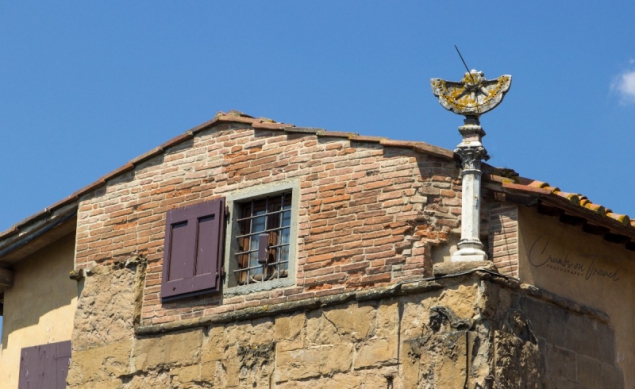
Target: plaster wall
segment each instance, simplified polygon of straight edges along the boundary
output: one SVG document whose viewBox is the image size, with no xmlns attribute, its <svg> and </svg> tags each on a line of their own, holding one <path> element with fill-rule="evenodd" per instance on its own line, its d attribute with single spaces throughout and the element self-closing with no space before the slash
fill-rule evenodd
<svg viewBox="0 0 635 389">
<path fill-rule="evenodd" d="M 594 369 L 598 387 L 604 387 L 603 364 L 615 364 L 624 372 L 626 388 L 635 387 L 635 349 L 632 341 L 635 337 L 635 325 L 633 309 L 635 302 L 634 288 L 635 282 L 635 253 L 625 249 L 623 245 L 609 242 L 598 236 L 583 232 L 581 227 L 561 223 L 555 218 L 537 213 L 535 209 L 522 207 L 519 210 L 520 244 L 520 280 L 563 297 L 599 310 L 608 315 L 608 324 L 615 333 L 615 341 L 603 341 L 591 350 L 585 343 L 595 342 L 599 335 L 596 327 L 580 332 L 577 337 L 573 336 L 565 340 L 567 321 L 565 320 L 559 330 L 555 329 L 551 332 L 553 339 L 547 341 L 558 345 L 564 352 L 575 352 L 578 358 L 590 358 L 589 362 L 596 365 Z M 573 371 L 575 364 L 570 364 L 565 370 Z"/>
<path fill-rule="evenodd" d="M 17 388 L 18 384 L 21 348 L 70 340 L 73 326 L 73 319 L 77 302 L 77 283 L 69 279 L 68 274 L 73 268 L 75 234 L 70 234 L 55 242 L 14 265 L 14 285 L 4 292 L 4 311 L 2 335 L 2 347 L 0 355 L 0 387 L 7 389 Z"/>
</svg>

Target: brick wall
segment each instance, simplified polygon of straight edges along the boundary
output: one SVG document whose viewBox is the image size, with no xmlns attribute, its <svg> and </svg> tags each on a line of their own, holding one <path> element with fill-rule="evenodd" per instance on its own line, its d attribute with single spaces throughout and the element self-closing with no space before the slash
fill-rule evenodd
<svg viewBox="0 0 635 389">
<path fill-rule="evenodd" d="M 394 146 L 386 147 L 375 138 L 332 136 L 320 136 L 314 133 L 255 130 L 247 125 L 222 123 L 208 129 L 123 173 L 81 199 L 78 218 L 76 268 L 86 268 L 139 255 L 147 257 L 148 265 L 143 301 L 142 324 L 155 324 L 229 311 L 245 307 L 297 300 L 424 277 L 430 274 L 430 246 L 444 242 L 451 231 L 457 232 L 460 213 L 460 183 L 456 161 L 436 155 L 417 152 L 396 142 Z M 295 286 L 222 299 L 219 293 L 162 303 L 159 298 L 166 210 L 209 200 L 250 186 L 290 179 L 300 179 L 300 196 L 296 280 Z"/>
<path fill-rule="evenodd" d="M 519 274 L 518 265 L 518 244 L 519 240 L 518 231 L 518 206 L 514 204 L 498 203 L 491 203 L 489 209 L 489 255 L 491 259 L 497 267 L 499 272 L 506 275 L 518 278 Z"/>
</svg>

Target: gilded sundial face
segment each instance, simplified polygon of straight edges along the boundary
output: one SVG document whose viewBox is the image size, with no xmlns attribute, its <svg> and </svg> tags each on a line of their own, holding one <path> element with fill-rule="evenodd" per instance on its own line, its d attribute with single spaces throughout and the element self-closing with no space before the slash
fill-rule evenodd
<svg viewBox="0 0 635 389">
<path fill-rule="evenodd" d="M 504 96 L 511 86 L 511 75 L 504 75 L 494 80 L 486 80 L 483 72 L 473 70 L 465 74 L 463 78 L 460 82 L 453 82 L 440 79 L 431 79 L 431 85 L 434 95 L 438 97 L 441 105 L 445 108 L 457 114 L 468 116 L 479 116 L 493 109 L 500 104 Z"/>
</svg>

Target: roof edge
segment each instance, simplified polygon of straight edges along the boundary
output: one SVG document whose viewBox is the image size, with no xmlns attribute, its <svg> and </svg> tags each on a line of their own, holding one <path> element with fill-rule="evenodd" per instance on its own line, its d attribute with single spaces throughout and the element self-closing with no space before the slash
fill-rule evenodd
<svg viewBox="0 0 635 389">
<path fill-rule="evenodd" d="M 265 130 L 282 131 L 290 133 L 306 133 L 313 134 L 319 137 L 330 137 L 347 139 L 357 142 L 380 144 L 385 147 L 407 148 L 421 154 L 430 154 L 447 159 L 456 159 L 457 157 L 453 151 L 421 142 L 391 140 L 383 137 L 361 136 L 356 133 L 324 130 L 320 128 L 298 127 L 292 124 L 278 122 L 267 118 L 255 118 L 234 109 L 226 113 L 219 112 L 210 120 L 194 127 L 147 152 L 135 158 L 118 168 L 106 174 L 95 181 L 76 191 L 67 197 L 13 225 L 4 231 L 0 232 L 0 248 L 3 240 L 25 229 L 33 221 L 49 215 L 56 210 L 78 201 L 80 197 L 104 185 L 109 181 L 120 175 L 135 169 L 140 164 L 154 157 L 163 153 L 168 149 L 194 137 L 198 133 L 204 130 L 209 129 L 220 123 L 238 123 L 247 124 L 257 130 Z"/>
</svg>

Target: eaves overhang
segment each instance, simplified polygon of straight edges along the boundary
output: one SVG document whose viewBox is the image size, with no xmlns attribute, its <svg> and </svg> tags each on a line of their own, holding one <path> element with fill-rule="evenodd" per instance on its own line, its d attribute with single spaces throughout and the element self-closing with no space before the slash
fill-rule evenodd
<svg viewBox="0 0 635 389">
<path fill-rule="evenodd" d="M 74 200 L 54 208 L 50 207 L 16 224 L 8 230 L 4 232 L 0 238 L 0 268 L 6 268 L 35 252 L 76 230 L 77 220 L 78 200 Z"/>
<path fill-rule="evenodd" d="M 623 245 L 628 250 L 635 251 L 635 220 L 631 220 L 628 215 L 614 213 L 611 209 L 592 202 L 586 197 L 579 194 L 564 192 L 543 182 L 520 177 L 513 179 L 492 174 L 488 174 L 485 178 L 487 183 L 483 186 L 487 196 L 499 201 L 521 204 L 535 208 L 539 213 L 557 218 L 562 223 L 570 225 L 580 226 L 583 232 L 601 236 L 607 241 Z"/>
</svg>

